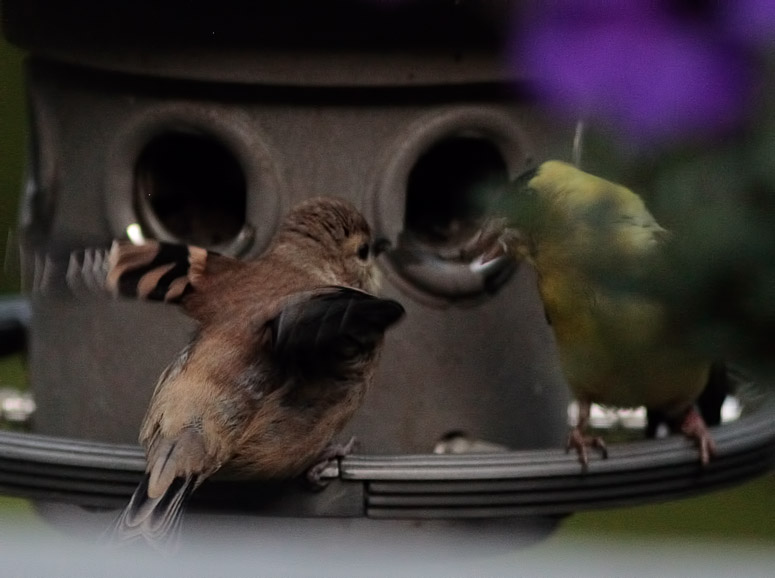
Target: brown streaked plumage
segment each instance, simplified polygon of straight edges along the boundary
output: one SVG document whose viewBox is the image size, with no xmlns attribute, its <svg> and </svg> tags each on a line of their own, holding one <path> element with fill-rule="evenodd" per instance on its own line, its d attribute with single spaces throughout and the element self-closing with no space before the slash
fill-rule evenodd
<svg viewBox="0 0 775 578">
<path fill-rule="evenodd" d="M 360 405 L 374 371 L 385 330 L 401 318 L 404 310 L 397 302 L 377 298 L 371 234 L 367 221 L 348 202 L 331 198 L 317 198 L 303 202 L 288 214 L 267 251 L 256 261 L 239 261 L 200 249 L 157 243 L 135 246 L 117 242 L 112 249 L 107 284 L 116 294 L 177 302 L 200 326 L 194 338 L 160 377 L 141 428 L 140 441 L 147 453 L 147 474 L 110 533 L 114 540 L 141 538 L 163 545 L 175 536 L 184 502 L 200 483 L 226 465 L 234 475 L 276 480 L 300 475 L 330 454 L 331 441 Z"/>
</svg>

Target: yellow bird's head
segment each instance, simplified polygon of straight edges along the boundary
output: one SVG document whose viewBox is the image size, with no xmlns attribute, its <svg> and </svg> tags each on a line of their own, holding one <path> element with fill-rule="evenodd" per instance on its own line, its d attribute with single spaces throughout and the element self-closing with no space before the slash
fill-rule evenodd
<svg viewBox="0 0 775 578">
<path fill-rule="evenodd" d="M 471 245 L 485 255 L 485 260 L 507 253 L 515 257 L 534 261 L 538 255 L 577 264 L 590 260 L 598 262 L 628 260 L 649 254 L 667 237 L 667 233 L 656 221 L 640 197 L 628 188 L 585 172 L 566 162 L 548 161 L 518 177 L 511 185 L 503 202 L 501 213 L 508 216 L 491 219 Z"/>
</svg>

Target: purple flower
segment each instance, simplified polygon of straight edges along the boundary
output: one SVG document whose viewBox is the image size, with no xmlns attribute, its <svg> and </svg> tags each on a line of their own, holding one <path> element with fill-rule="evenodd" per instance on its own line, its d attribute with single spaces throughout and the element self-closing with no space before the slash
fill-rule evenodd
<svg viewBox="0 0 775 578">
<path fill-rule="evenodd" d="M 677 2 L 624 0 L 556 0 L 537 5 L 520 19 L 510 54 L 512 66 L 524 72 L 544 104 L 572 118 L 592 118 L 613 124 L 626 135 L 640 142 L 652 143 L 679 136 L 712 134 L 737 126 L 745 114 L 752 88 L 751 61 L 748 49 L 719 27 L 716 13 L 709 9 L 704 11 L 679 11 Z M 757 0 L 744 0 L 753 6 Z"/>
<path fill-rule="evenodd" d="M 730 32 L 742 42 L 766 45 L 775 43 L 775 2 L 771 0 L 726 0 L 721 7 L 721 16 Z"/>
</svg>

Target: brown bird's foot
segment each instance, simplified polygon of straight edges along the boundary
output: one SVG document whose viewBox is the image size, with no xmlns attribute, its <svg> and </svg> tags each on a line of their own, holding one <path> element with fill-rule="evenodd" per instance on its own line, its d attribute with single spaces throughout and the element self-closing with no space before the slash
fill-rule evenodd
<svg viewBox="0 0 775 578">
<path fill-rule="evenodd" d="M 715 455 L 716 449 L 715 443 L 710 433 L 704 420 L 695 407 L 691 407 L 685 414 L 680 424 L 680 431 L 687 437 L 693 440 L 698 447 L 699 451 L 701 464 L 705 467 L 709 462 L 711 457 Z"/>
<path fill-rule="evenodd" d="M 345 444 L 333 443 L 326 447 L 318 457 L 318 461 L 309 468 L 306 473 L 306 479 L 312 489 L 319 490 L 325 488 L 330 481 L 322 479 L 322 475 L 327 468 L 336 464 L 337 460 L 350 454 L 357 445 L 357 441 L 355 437 L 351 437 L 349 441 Z"/>
<path fill-rule="evenodd" d="M 572 449 L 576 449 L 583 470 L 587 470 L 589 459 L 587 448 L 592 448 L 599 450 L 602 458 L 607 460 L 608 454 L 607 447 L 602 437 L 598 436 L 589 436 L 584 434 L 579 426 L 572 428 L 568 436 L 566 447 L 566 453 Z"/>
</svg>

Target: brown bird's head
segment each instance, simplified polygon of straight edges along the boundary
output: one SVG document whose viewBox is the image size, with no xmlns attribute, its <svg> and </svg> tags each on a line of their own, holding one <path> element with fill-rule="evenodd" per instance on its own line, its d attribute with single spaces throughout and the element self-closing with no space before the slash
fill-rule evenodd
<svg viewBox="0 0 775 578">
<path fill-rule="evenodd" d="M 375 256 L 387 247 L 387 241 L 373 239 L 370 226 L 361 213 L 349 202 L 339 198 L 329 197 L 315 197 L 302 202 L 291 210 L 282 223 L 275 240 L 275 248 L 294 260 L 321 269 L 328 283 L 346 285 L 374 293 L 378 287 L 378 271 L 374 264 Z"/>
</svg>

